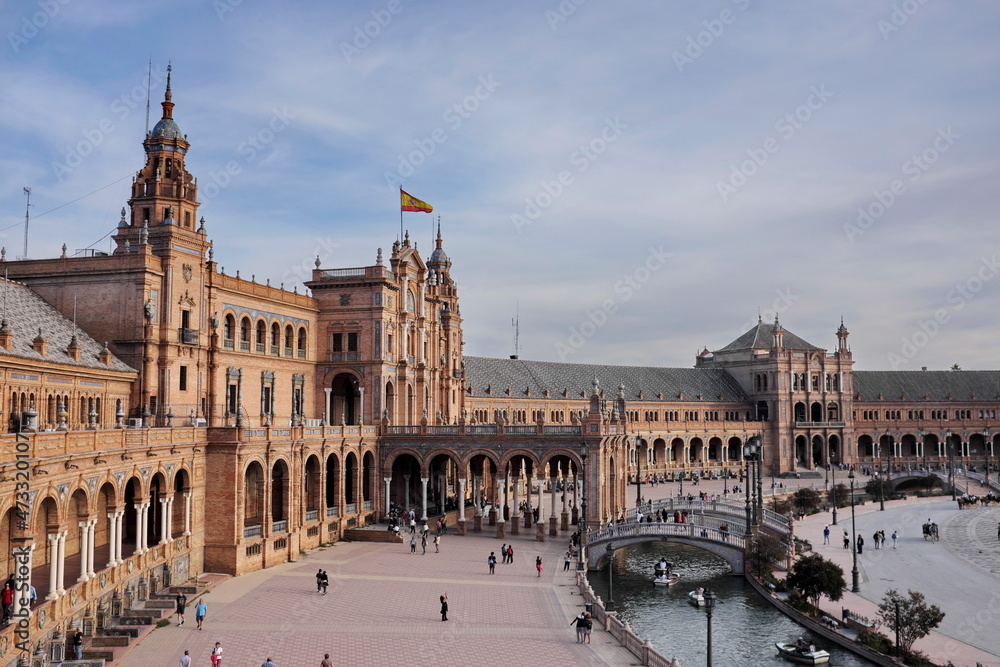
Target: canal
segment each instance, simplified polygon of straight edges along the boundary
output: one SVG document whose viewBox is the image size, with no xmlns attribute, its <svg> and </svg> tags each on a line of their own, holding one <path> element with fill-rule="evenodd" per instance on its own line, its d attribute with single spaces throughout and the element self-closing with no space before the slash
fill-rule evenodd
<svg viewBox="0 0 1000 667">
<path fill-rule="evenodd" d="M 707 621 L 705 611 L 688 604 L 687 593 L 699 586 L 714 591 L 718 597 L 713 619 L 713 665 L 792 665 L 776 655 L 775 642 L 794 641 L 800 636 L 831 653 L 830 665 L 865 666 L 873 664 L 818 637 L 814 637 L 764 600 L 740 577 L 733 576 L 726 561 L 704 550 L 684 545 L 660 543 L 645 543 L 616 551 L 613 568 L 613 585 L 614 603 L 607 607 L 617 612 L 620 619 L 629 623 L 638 636 L 650 640 L 656 649 L 668 658 L 676 655 L 684 667 L 706 665 Z M 673 587 L 652 586 L 653 566 L 663 557 L 683 576 Z M 604 568 L 588 575 L 596 594 L 606 601 L 608 597 L 608 571 Z"/>
</svg>

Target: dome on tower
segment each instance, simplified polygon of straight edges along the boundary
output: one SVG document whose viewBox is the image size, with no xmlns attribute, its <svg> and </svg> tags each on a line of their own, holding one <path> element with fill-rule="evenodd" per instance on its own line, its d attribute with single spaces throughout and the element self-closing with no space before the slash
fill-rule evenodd
<svg viewBox="0 0 1000 667">
<path fill-rule="evenodd" d="M 449 259 L 443 248 L 438 247 L 432 252 L 427 265 L 443 265 L 449 262 Z"/>
<path fill-rule="evenodd" d="M 150 139 L 177 139 L 183 136 L 176 122 L 171 118 L 165 117 L 156 123 L 150 134 Z"/>
</svg>

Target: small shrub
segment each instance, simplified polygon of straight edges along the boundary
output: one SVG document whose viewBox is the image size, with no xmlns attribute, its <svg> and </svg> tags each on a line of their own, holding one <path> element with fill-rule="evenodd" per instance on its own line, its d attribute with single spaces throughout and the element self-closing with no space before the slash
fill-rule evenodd
<svg viewBox="0 0 1000 667">
<path fill-rule="evenodd" d="M 171 624 L 170 620 L 166 618 L 159 620 L 156 625 L 157 628 L 165 627 Z"/>
<path fill-rule="evenodd" d="M 862 630 L 858 632 L 856 641 L 878 652 L 888 655 L 890 655 L 893 649 L 893 642 L 886 636 L 876 631 L 868 630 Z"/>
</svg>

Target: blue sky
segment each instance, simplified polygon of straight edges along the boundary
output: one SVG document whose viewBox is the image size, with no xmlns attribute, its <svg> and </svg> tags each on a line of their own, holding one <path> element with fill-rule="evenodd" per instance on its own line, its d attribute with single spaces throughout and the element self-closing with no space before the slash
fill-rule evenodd
<svg viewBox="0 0 1000 667">
<path fill-rule="evenodd" d="M 1000 6 L 985 0 L 951 3 L 915 0 L 802 3 L 720 0 L 709 2 L 424 2 L 280 3 L 261 0 L 125 1 L 38 0 L 5 3 L 0 11 L 0 232 L 9 255 L 23 254 L 24 185 L 33 188 L 29 257 L 56 257 L 61 247 L 106 249 L 133 174 L 142 164 L 147 60 L 154 62 L 152 124 L 159 120 L 166 64 L 173 62 L 174 117 L 192 145 L 186 165 L 199 180 L 203 217 L 225 271 L 299 286 L 318 254 L 325 269 L 373 264 L 379 246 L 388 252 L 399 231 L 397 184 L 436 207 L 433 215 L 407 213 L 403 222 L 426 255 L 439 213 L 462 300 L 468 354 L 504 356 L 512 352 L 511 318 L 519 312 L 521 356 L 532 359 L 690 367 L 699 347 L 722 348 L 762 316 L 829 350 L 843 315 L 859 369 L 1000 368 L 997 324 L 1000 302 L 998 94 Z"/>
</svg>

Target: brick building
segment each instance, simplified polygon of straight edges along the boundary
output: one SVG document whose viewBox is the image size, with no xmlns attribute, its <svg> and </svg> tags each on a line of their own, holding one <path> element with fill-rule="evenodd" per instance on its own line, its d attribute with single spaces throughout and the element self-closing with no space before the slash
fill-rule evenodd
<svg viewBox="0 0 1000 667">
<path fill-rule="evenodd" d="M 764 470 L 777 475 L 834 465 L 975 466 L 994 453 L 1000 372 L 854 371 L 846 326 L 840 323 L 832 352 L 798 338 L 778 323 L 759 322 L 733 342 L 698 355 L 691 369 L 572 364 L 464 356 L 459 296 L 441 234 L 426 261 L 405 236 L 367 267 L 316 268 L 301 292 L 226 273 L 217 266 L 199 207 L 197 179 L 184 167 L 190 144 L 175 122 L 169 75 L 161 119 L 143 141 L 147 161 L 135 174 L 110 253 L 15 261 L 0 257 L 7 274 L 0 338 L 0 406 L 6 408 L 0 529 L 8 572 L 15 572 L 14 554 L 30 553 L 29 572 L 41 598 L 29 622 L 32 641 L 108 607 L 116 596 L 209 571 L 239 574 L 279 563 L 387 515 L 391 504 L 417 508 L 421 516 L 446 515 L 461 533 L 491 525 L 499 536 L 529 528 L 541 539 L 574 529 L 585 507 L 588 522 L 606 520 L 633 505 L 627 486 L 639 474 L 679 478 L 732 472 L 744 465 L 743 446 L 750 436 L 762 436 Z M 9 659 L 16 638 L 11 627 L 0 633 L 0 663 Z"/>
</svg>

